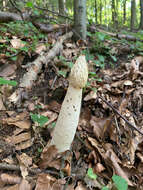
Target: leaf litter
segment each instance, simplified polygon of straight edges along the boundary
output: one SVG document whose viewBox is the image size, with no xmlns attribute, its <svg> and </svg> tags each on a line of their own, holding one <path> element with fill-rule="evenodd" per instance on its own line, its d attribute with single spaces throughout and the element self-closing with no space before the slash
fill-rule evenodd
<svg viewBox="0 0 143 190">
<path fill-rule="evenodd" d="M 17 87 L 0 86 L 0 110 L 1 108 L 0 120 L 0 189 L 12 189 L 59 190 L 66 188 L 70 190 L 80 190 L 99 189 L 106 185 L 111 188 L 113 188 L 111 181 L 113 175 L 115 174 L 124 178 L 132 189 L 142 189 L 143 173 L 143 155 L 142 150 L 143 140 L 142 135 L 137 131 L 143 132 L 143 74 L 143 57 L 138 56 L 128 62 L 124 59 L 115 69 L 109 68 L 103 69 L 97 72 L 98 77 L 103 80 L 94 80 L 94 77 L 89 78 L 89 84 L 85 90 L 82 105 L 80 119 L 75 138 L 72 145 L 72 152 L 66 152 L 66 155 L 58 154 L 55 147 L 48 149 L 46 145 L 49 141 L 52 135 L 53 130 L 67 87 L 67 79 L 62 76 L 60 71 L 64 68 L 67 75 L 70 70 L 70 66 L 65 66 L 65 62 L 70 64 L 70 61 L 74 62 L 78 54 L 85 48 L 80 41 L 76 44 L 67 39 L 64 45 L 64 49 L 59 54 L 65 58 L 61 59 L 57 55 L 47 66 L 43 66 L 42 70 L 39 74 L 38 79 L 31 88 L 26 88 L 19 94 L 11 96 Z M 6 57 L 4 57 L 2 65 L 5 65 L 4 70 L 4 76 L 8 79 L 15 79 L 20 80 L 17 71 L 22 73 L 23 66 L 22 61 L 14 67 L 9 65 L 5 64 Z M 46 122 L 41 126 L 30 118 L 31 113 L 43 116 L 48 118 Z M 20 39 L 12 38 L 11 43 L 13 47 L 20 48 L 23 44 Z M 114 53 L 120 56 L 123 54 L 122 45 L 114 45 Z M 97 175 L 97 180 L 91 179 L 87 176 L 88 168 L 92 168 L 94 173 Z M 45 51 L 46 46 L 38 44 L 34 53 L 40 54 L 40 52 Z M 89 61 L 90 72 L 95 69 L 92 61 Z M 54 44 L 56 41 L 53 36 L 52 40 Z M 32 51 L 28 53 L 32 57 Z M 107 46 L 112 43 L 108 41 Z M 116 113 L 113 107 L 118 111 Z M 15 100 L 13 103 L 11 99 Z"/>
</svg>

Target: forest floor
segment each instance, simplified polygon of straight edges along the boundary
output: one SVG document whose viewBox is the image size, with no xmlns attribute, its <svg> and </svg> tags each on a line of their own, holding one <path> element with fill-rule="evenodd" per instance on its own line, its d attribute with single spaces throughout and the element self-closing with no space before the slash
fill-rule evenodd
<svg viewBox="0 0 143 190">
<path fill-rule="evenodd" d="M 69 190 L 114 189 L 122 190 L 126 189 L 126 181 L 130 189 L 143 190 L 143 96 L 143 57 L 142 50 L 137 46 L 143 43 L 138 41 L 132 42 L 125 39 L 120 39 L 98 32 L 95 35 L 89 32 L 86 45 L 80 40 L 75 43 L 72 39 L 68 39 L 63 42 L 63 50 L 51 60 L 47 64 L 43 64 L 38 74 L 36 79 L 30 88 L 26 87 L 13 86 L 13 84 L 8 85 L 7 81 L 2 82 L 3 79 L 16 81 L 20 84 L 25 73 L 32 67 L 31 63 L 34 62 L 43 51 L 46 52 L 52 48 L 58 39 L 56 36 L 57 32 L 52 32 L 48 34 L 44 40 L 38 40 L 35 50 L 24 51 L 22 40 L 31 43 L 30 37 L 16 36 L 9 31 L 5 32 L 0 29 L 0 35 L 3 36 L 0 40 L 1 47 L 0 58 L 0 152 L 0 189 L 3 190 L 33 189 L 38 190 L 60 190 L 65 189 Z M 70 154 L 59 163 L 59 159 L 52 157 L 54 149 L 44 155 L 43 151 L 51 137 L 68 85 L 68 74 L 79 54 L 85 54 L 88 62 L 89 72 L 89 77 L 87 85 L 83 92 L 83 96 L 80 119 L 75 138 L 73 142 Z M 50 45 L 46 46 L 47 40 Z"/>
</svg>

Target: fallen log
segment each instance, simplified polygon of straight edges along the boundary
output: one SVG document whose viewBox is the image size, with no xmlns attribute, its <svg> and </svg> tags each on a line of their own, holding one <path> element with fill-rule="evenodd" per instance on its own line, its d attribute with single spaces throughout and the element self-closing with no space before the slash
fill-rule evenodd
<svg viewBox="0 0 143 190">
<path fill-rule="evenodd" d="M 24 19 L 25 20 L 29 20 L 30 18 L 30 14 L 26 13 L 23 13 L 22 17 L 23 15 L 23 19 L 22 18 L 19 14 L 8 12 L 6 12 L 0 11 L 0 22 L 4 22 L 17 21 L 21 21 Z"/>
<path fill-rule="evenodd" d="M 128 41 L 135 41 L 133 42 L 139 41 L 143 42 L 143 40 L 142 40 L 131 35 L 128 35 L 116 33 L 109 32 L 95 27 L 93 26 L 91 26 L 90 29 L 92 32 L 95 31 L 101 32 L 111 36 L 114 37 L 115 37 L 119 39 L 126 39 Z"/>
</svg>

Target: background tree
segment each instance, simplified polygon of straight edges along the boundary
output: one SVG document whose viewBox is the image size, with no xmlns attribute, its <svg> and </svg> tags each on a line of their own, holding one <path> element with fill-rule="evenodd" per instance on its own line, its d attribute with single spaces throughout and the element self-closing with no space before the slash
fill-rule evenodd
<svg viewBox="0 0 143 190">
<path fill-rule="evenodd" d="M 95 0 L 95 23 L 98 24 L 98 12 L 97 9 L 98 11 L 97 6 L 97 0 Z"/>
<path fill-rule="evenodd" d="M 86 24 L 86 0 L 74 0 L 74 25 L 75 35 L 75 39 L 79 38 L 79 37 L 83 39 L 84 41 L 86 38 L 87 27 Z M 77 35 L 78 33 L 78 37 Z"/>
<path fill-rule="evenodd" d="M 115 20 L 115 0 L 111 0 L 112 13 L 112 22 L 114 26 Z"/>
<path fill-rule="evenodd" d="M 125 24 L 126 20 L 126 4 L 127 0 L 124 0 L 123 3 L 123 24 Z"/>
<path fill-rule="evenodd" d="M 64 0 L 58 0 L 59 12 L 62 16 L 63 15 L 65 14 L 65 4 Z"/>
<path fill-rule="evenodd" d="M 143 29 L 143 0 L 140 0 L 140 29 Z"/>
<path fill-rule="evenodd" d="M 135 28 L 136 16 L 136 4 L 135 0 L 131 0 L 131 26 L 130 27 L 131 31 Z"/>
<path fill-rule="evenodd" d="M 100 0 L 100 7 L 99 5 L 100 11 L 100 24 L 102 24 L 102 8 L 103 10 L 102 0 Z"/>
</svg>

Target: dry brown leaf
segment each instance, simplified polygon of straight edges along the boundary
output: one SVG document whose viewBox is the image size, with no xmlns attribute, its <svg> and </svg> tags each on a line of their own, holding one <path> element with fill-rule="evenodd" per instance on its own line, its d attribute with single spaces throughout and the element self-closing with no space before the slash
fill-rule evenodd
<svg viewBox="0 0 143 190">
<path fill-rule="evenodd" d="M 41 52 L 46 50 L 46 48 L 45 44 L 38 44 L 36 47 L 35 52 L 38 54 L 42 53 Z"/>
<path fill-rule="evenodd" d="M 10 42 L 13 48 L 18 49 L 22 48 L 26 45 L 21 41 L 23 40 L 17 39 L 14 39 L 10 40 Z"/>
<path fill-rule="evenodd" d="M 122 177 L 127 181 L 128 185 L 133 186 L 132 182 L 131 182 L 126 174 L 122 169 L 118 163 L 114 155 L 113 156 L 113 152 L 111 150 L 107 150 L 106 154 L 104 155 L 106 155 L 106 159 L 108 159 L 110 163 L 111 163 L 114 170 L 115 174 L 121 176 Z"/>
<path fill-rule="evenodd" d="M 9 143 L 13 143 L 11 144 L 15 145 L 24 141 L 30 140 L 31 138 L 31 132 L 24 132 L 20 134 L 15 136 L 16 135 L 10 136 L 12 137 L 7 137 L 5 140 Z"/>
<path fill-rule="evenodd" d="M 17 176 L 4 173 L 3 172 L 0 176 L 1 180 L 6 184 L 20 184 L 21 180 L 21 179 L 22 178 Z"/>
<path fill-rule="evenodd" d="M 141 161 L 143 164 L 143 157 L 142 153 L 139 152 L 136 154 L 137 156 Z"/>
<path fill-rule="evenodd" d="M 0 96 L 0 112 L 2 110 L 6 110 L 5 105 L 4 107 L 3 101 L 1 95 Z"/>
<path fill-rule="evenodd" d="M 61 165 L 61 164 L 60 160 L 56 160 L 56 159 L 58 152 L 55 146 L 54 145 L 50 146 L 47 145 L 43 150 L 42 154 L 41 155 L 41 159 L 40 168 L 44 169 L 48 167 L 46 166 L 55 167 L 56 169 L 60 169 Z"/>
<path fill-rule="evenodd" d="M 86 186 L 84 185 L 80 182 L 78 182 L 78 184 L 76 188 L 74 189 L 77 190 L 87 190 Z"/>
<path fill-rule="evenodd" d="M 32 158 L 31 158 L 27 155 L 24 153 L 20 155 L 17 154 L 16 156 L 19 162 L 20 166 L 21 174 L 24 179 L 25 179 L 25 178 L 28 174 L 28 169 L 32 164 Z"/>
<path fill-rule="evenodd" d="M 66 181 L 62 182 L 53 177 L 48 174 L 40 173 L 42 174 L 39 174 L 35 190 L 61 190 L 63 185 L 63 184 L 67 183 L 65 182 Z"/>
<path fill-rule="evenodd" d="M 90 91 L 90 93 L 85 96 L 84 101 L 88 101 L 92 99 L 96 99 L 97 97 L 97 93 L 93 92 L 95 91 Z"/>
<path fill-rule="evenodd" d="M 5 66 L 2 70 L 1 68 L 0 75 L 2 77 L 6 77 L 10 76 L 14 74 L 17 68 L 16 64 L 7 64 L 9 65 L 5 65 Z"/>
<path fill-rule="evenodd" d="M 29 119 L 27 119 L 29 116 L 28 112 L 25 112 L 21 113 L 15 117 L 6 118 L 6 119 L 2 121 L 6 123 L 9 125 L 14 125 L 20 128 L 25 129 L 29 129 L 31 127 L 31 123 Z"/>
<path fill-rule="evenodd" d="M 111 117 L 107 118 L 98 118 L 94 116 L 93 115 L 90 121 L 90 124 L 93 128 L 93 132 L 98 139 L 101 138 L 105 137 L 104 136 L 105 131 L 107 131 L 111 121 Z"/>
<path fill-rule="evenodd" d="M 133 86 L 133 82 L 129 80 L 126 80 L 122 83 L 126 86 Z"/>
<path fill-rule="evenodd" d="M 22 179 L 21 183 L 19 185 L 19 189 L 17 190 L 32 190 L 32 188 L 28 181 L 24 179 Z"/>
<path fill-rule="evenodd" d="M 4 188 L 3 190 L 19 190 L 19 184 L 14 185 L 9 187 L 6 187 L 6 189 Z"/>
<path fill-rule="evenodd" d="M 15 147 L 16 150 L 23 150 L 28 148 L 32 146 L 33 143 L 31 139 L 29 140 L 28 140 L 17 145 Z"/>
<path fill-rule="evenodd" d="M 101 163 L 97 163 L 94 168 L 95 173 L 100 173 L 104 171 L 105 169 L 105 168 Z"/>
<path fill-rule="evenodd" d="M 6 158 L 1 161 L 8 163 L 9 164 L 14 164 L 15 163 L 12 157 L 10 156 Z"/>
</svg>

